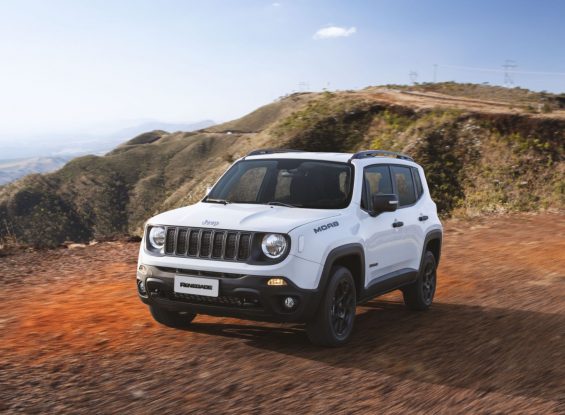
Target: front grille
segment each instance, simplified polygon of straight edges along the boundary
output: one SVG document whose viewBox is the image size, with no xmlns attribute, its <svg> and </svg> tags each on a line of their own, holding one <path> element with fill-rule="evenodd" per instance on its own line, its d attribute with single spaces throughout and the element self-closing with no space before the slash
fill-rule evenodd
<svg viewBox="0 0 565 415">
<path fill-rule="evenodd" d="M 211 240 L 212 232 L 210 231 L 202 231 L 201 237 L 200 240 L 201 247 L 200 248 L 200 256 L 203 257 L 209 257 L 210 255 Z"/>
<path fill-rule="evenodd" d="M 238 257 L 245 258 L 249 257 L 250 249 L 250 235 L 248 234 L 242 234 L 240 237 L 239 245 L 238 250 Z"/>
<path fill-rule="evenodd" d="M 236 247 L 237 239 L 238 235 L 235 233 L 228 233 L 226 243 L 225 258 L 228 259 L 232 259 L 235 257 L 236 253 Z"/>
<path fill-rule="evenodd" d="M 261 306 L 260 300 L 256 298 L 251 298 L 231 296 L 224 296 L 212 297 L 178 293 L 174 293 L 172 299 L 174 300 L 197 304 L 202 304 L 222 306 L 242 308 L 260 308 Z"/>
<path fill-rule="evenodd" d="M 241 261 L 247 261 L 251 254 L 252 233 L 232 231 L 195 228 L 167 227 L 165 247 L 165 255 L 184 256 L 199 258 L 210 258 L 222 260 Z"/>
<path fill-rule="evenodd" d="M 186 229 L 179 229 L 177 239 L 176 253 L 179 255 L 183 255 L 186 254 L 187 250 L 187 238 L 188 230 Z"/>
<path fill-rule="evenodd" d="M 168 230 L 167 228 L 166 239 L 166 243 L 165 248 L 166 252 L 173 252 L 175 247 L 175 229 L 171 228 L 169 228 Z"/>
</svg>

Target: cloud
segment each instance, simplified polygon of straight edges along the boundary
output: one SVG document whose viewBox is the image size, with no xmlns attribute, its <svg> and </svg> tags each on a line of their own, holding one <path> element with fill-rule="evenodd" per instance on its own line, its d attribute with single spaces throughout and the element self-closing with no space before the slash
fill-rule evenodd
<svg viewBox="0 0 565 415">
<path fill-rule="evenodd" d="M 356 33 L 356 27 L 352 27 L 348 28 L 335 26 L 325 27 L 320 29 L 314 34 L 313 39 L 326 39 L 342 37 L 348 37 Z"/>
<path fill-rule="evenodd" d="M 280 7 L 281 5 L 281 3 L 277 2 L 272 3 L 272 6 L 275 7 Z"/>
</svg>

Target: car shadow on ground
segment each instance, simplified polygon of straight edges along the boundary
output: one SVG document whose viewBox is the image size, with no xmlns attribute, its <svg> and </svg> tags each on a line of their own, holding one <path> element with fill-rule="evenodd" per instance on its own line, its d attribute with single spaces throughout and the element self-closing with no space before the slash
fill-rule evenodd
<svg viewBox="0 0 565 415">
<path fill-rule="evenodd" d="M 295 325 L 229 324 L 200 323 L 196 320 L 190 331 L 246 340 L 246 344 L 260 349 L 322 362 L 333 367 L 364 370 L 424 382 L 476 390 L 486 393 L 492 392 L 554 400 L 563 399 L 565 372 L 565 315 L 508 309 L 488 308 L 454 304 L 435 304 L 428 312 L 411 312 L 398 302 L 373 301 L 358 309 L 355 332 L 350 344 L 337 350 L 317 347 L 309 343 L 302 326 Z"/>
</svg>

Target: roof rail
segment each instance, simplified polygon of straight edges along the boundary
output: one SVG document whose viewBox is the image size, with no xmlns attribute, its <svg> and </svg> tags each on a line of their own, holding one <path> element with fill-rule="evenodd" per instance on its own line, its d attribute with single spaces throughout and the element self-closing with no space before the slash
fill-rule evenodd
<svg viewBox="0 0 565 415">
<path fill-rule="evenodd" d="M 288 149 L 277 149 L 270 148 L 266 149 L 260 149 L 252 151 L 244 157 L 259 155 L 274 154 L 279 153 L 298 152 L 302 152 L 302 150 Z"/>
<path fill-rule="evenodd" d="M 404 160 L 414 161 L 412 157 L 401 153 L 389 151 L 381 150 L 368 150 L 366 151 L 361 151 L 354 154 L 349 160 L 350 161 L 356 159 L 361 159 L 371 157 L 379 156 L 388 157 L 392 157 Z"/>
</svg>

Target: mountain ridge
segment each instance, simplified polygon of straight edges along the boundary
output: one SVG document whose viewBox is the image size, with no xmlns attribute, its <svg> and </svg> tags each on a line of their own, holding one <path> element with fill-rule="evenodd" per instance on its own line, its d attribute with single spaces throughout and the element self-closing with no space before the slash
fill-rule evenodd
<svg viewBox="0 0 565 415">
<path fill-rule="evenodd" d="M 488 87 L 456 84 L 456 93 L 446 94 L 444 89 L 455 88 L 448 83 L 429 86 L 400 87 L 396 86 L 374 87 L 351 91 L 291 94 L 235 120 L 193 132 L 149 131 L 119 146 L 104 157 L 88 156 L 74 159 L 57 172 L 42 176 L 30 176 L 0 189 L 0 216 L 5 223 L 0 223 L 0 237 L 38 246 L 54 246 L 65 240 L 83 241 L 126 234 L 140 235 L 146 219 L 158 212 L 193 203 L 200 199 L 209 185 L 236 159 L 257 148 L 281 147 L 315 151 L 353 151 L 375 148 L 409 153 L 425 168 L 433 196 L 442 215 L 471 215 L 494 212 L 563 209 L 565 192 L 564 175 L 565 111 L 556 95 L 529 95 L 520 90 L 520 103 L 502 101 L 499 97 L 502 91 Z M 465 97 L 465 88 L 472 89 L 475 96 Z"/>
</svg>

